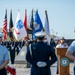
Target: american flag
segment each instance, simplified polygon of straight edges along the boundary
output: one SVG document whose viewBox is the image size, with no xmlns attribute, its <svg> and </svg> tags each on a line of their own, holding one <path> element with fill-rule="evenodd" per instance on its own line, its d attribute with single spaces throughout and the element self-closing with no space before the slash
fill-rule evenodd
<svg viewBox="0 0 75 75">
<path fill-rule="evenodd" d="M 3 37 L 3 41 L 5 41 L 7 37 L 7 11 L 6 9 L 5 16 L 3 26 L 2 31 L 4 35 Z"/>
</svg>

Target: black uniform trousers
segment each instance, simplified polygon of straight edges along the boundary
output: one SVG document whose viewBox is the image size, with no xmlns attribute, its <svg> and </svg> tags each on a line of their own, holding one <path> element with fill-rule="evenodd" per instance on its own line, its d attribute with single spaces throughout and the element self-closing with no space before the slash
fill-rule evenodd
<svg viewBox="0 0 75 75">
<path fill-rule="evenodd" d="M 14 64 L 15 54 L 15 50 L 11 50 L 10 52 L 11 64 Z"/>
<path fill-rule="evenodd" d="M 7 75 L 7 72 L 5 68 L 4 67 L 1 71 L 0 69 L 0 75 Z"/>
</svg>

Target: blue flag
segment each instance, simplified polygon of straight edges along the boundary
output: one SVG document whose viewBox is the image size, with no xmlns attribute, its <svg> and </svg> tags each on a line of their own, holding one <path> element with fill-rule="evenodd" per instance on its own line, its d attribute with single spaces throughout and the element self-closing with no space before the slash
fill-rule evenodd
<svg viewBox="0 0 75 75">
<path fill-rule="evenodd" d="M 36 36 L 34 34 L 37 32 L 39 32 L 43 30 L 43 26 L 39 15 L 38 12 L 39 11 L 36 11 L 35 18 L 33 26 L 33 30 L 32 39 L 35 40 L 36 38 Z"/>
<path fill-rule="evenodd" d="M 36 34 L 34 33 L 39 32 L 43 30 L 43 25 L 41 21 L 40 17 L 38 13 L 38 11 L 36 11 L 34 23 L 34 29 L 33 33 Z"/>
</svg>

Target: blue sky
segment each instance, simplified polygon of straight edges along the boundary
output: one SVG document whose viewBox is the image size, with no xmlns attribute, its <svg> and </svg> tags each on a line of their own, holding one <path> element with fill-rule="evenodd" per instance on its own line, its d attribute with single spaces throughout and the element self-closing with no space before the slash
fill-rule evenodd
<svg viewBox="0 0 75 75">
<path fill-rule="evenodd" d="M 57 36 L 58 35 L 59 36 L 64 36 L 65 38 L 74 39 L 75 37 L 74 29 L 75 27 L 75 0 L 0 0 L 0 28 L 1 28 L 3 27 L 3 23 L 5 14 L 5 9 L 7 9 L 8 15 L 8 26 L 9 28 L 9 23 L 10 9 L 12 9 L 13 24 L 14 23 L 15 25 L 15 21 L 17 16 L 18 8 L 20 11 L 22 21 L 24 18 L 24 10 L 27 9 L 27 13 L 28 19 L 29 20 L 31 13 L 31 11 L 32 9 L 36 10 L 38 9 L 39 14 L 43 24 L 44 26 L 45 18 L 45 10 L 47 10 L 48 14 L 50 29 L 50 31 L 51 33 L 56 35 L 56 33 L 58 32 Z"/>
</svg>

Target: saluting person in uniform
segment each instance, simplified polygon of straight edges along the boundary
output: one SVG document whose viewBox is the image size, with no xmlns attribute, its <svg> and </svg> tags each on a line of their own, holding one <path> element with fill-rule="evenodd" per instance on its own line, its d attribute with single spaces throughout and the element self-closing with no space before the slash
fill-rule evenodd
<svg viewBox="0 0 75 75">
<path fill-rule="evenodd" d="M 0 75 L 7 75 L 7 73 L 5 67 L 9 62 L 9 57 L 7 48 L 5 47 L 0 44 L 0 71 Z M 2 40 L 3 35 L 4 34 L 0 33 L 0 42 L 1 44 Z"/>
<path fill-rule="evenodd" d="M 31 66 L 31 75 L 51 75 L 51 70 L 50 70 L 50 67 L 52 64 L 55 63 L 57 59 L 56 55 L 55 55 L 54 51 L 52 50 L 52 48 L 51 48 L 52 47 L 46 44 L 43 42 L 44 41 L 44 38 L 46 34 L 45 34 L 45 32 L 38 32 L 35 35 L 37 37 L 37 42 L 35 44 L 31 44 L 31 48 L 29 50 L 27 50 L 26 59 L 32 66 Z M 51 59 L 50 59 L 51 58 Z M 49 59 L 50 59 L 50 60 Z"/>
</svg>

